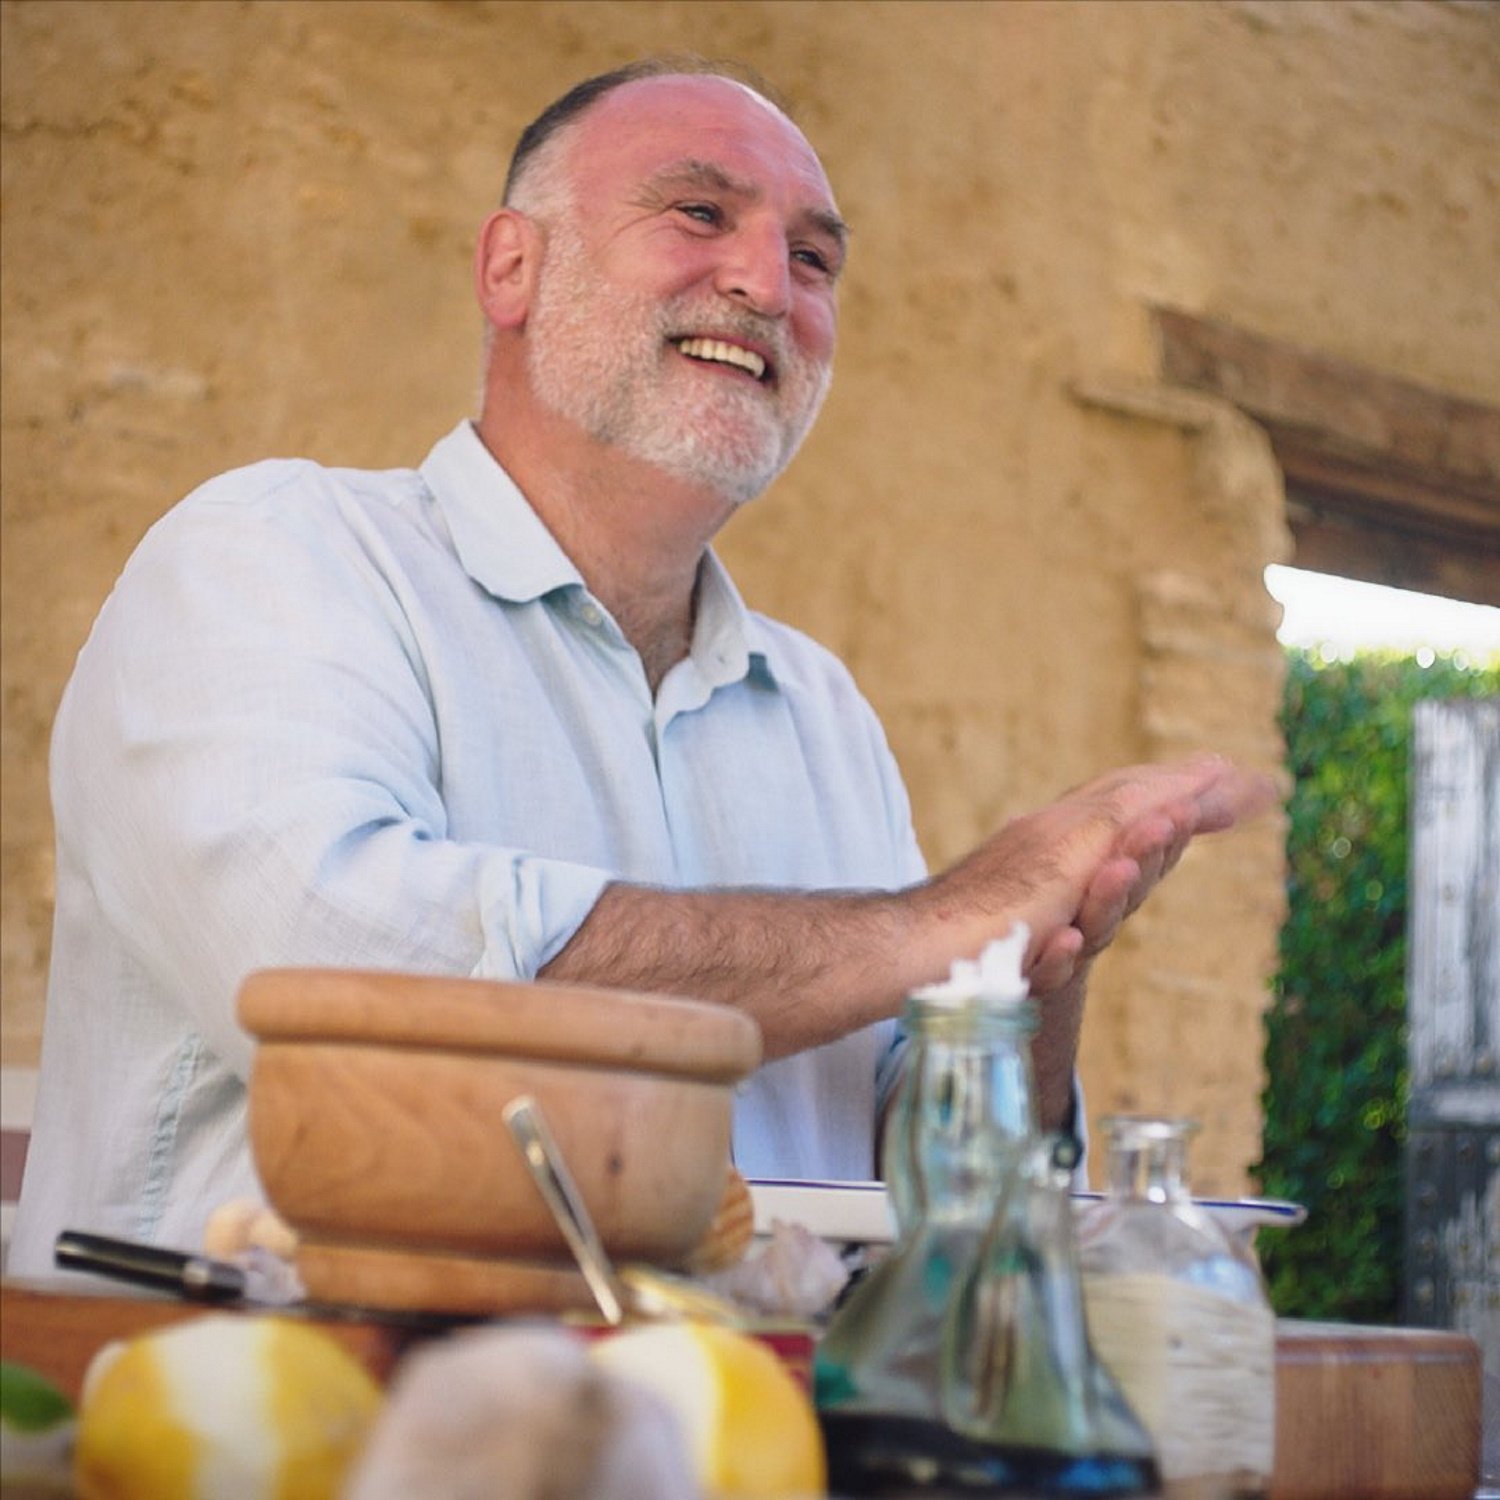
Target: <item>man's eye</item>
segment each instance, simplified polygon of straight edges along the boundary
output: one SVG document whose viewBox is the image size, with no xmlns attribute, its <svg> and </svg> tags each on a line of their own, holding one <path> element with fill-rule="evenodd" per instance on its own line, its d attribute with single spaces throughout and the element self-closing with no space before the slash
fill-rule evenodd
<svg viewBox="0 0 1500 1500">
<path fill-rule="evenodd" d="M 685 203 L 677 205 L 678 211 L 688 217 L 705 224 L 718 224 L 722 219 L 722 213 L 716 205 L 704 203 Z"/>
<path fill-rule="evenodd" d="M 833 275 L 833 268 L 828 258 L 820 251 L 805 247 L 792 250 L 792 258 L 827 275 Z"/>
</svg>

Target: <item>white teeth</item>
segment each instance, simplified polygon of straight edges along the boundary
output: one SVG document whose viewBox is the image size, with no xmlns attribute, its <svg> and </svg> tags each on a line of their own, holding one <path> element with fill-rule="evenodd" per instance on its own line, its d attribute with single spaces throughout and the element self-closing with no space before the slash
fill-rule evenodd
<svg viewBox="0 0 1500 1500">
<path fill-rule="evenodd" d="M 766 361 L 754 351 L 719 340 L 708 338 L 688 338 L 676 342 L 679 350 L 690 357 L 707 361 L 725 363 L 745 370 L 758 380 L 765 374 Z"/>
</svg>

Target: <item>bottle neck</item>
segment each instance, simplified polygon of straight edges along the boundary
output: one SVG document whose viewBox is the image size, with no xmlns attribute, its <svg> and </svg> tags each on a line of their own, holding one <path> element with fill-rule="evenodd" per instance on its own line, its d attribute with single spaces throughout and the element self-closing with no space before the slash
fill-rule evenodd
<svg viewBox="0 0 1500 1500">
<path fill-rule="evenodd" d="M 1192 1127 L 1189 1122 L 1152 1121 L 1139 1123 L 1155 1127 L 1150 1129 L 1124 1128 L 1117 1122 L 1109 1122 L 1108 1174 L 1110 1195 L 1156 1203 L 1173 1203 L 1187 1200 L 1190 1196 L 1187 1174 L 1187 1146 Z"/>
<path fill-rule="evenodd" d="M 902 1229 L 931 1214 L 957 1219 L 985 1219 L 1013 1168 L 1017 1148 L 1037 1132 L 1029 1039 L 1036 1025 L 1033 1007 L 935 1006 L 913 999 L 902 1018 L 911 1042 L 906 1075 L 887 1130 L 884 1166 Z"/>
</svg>

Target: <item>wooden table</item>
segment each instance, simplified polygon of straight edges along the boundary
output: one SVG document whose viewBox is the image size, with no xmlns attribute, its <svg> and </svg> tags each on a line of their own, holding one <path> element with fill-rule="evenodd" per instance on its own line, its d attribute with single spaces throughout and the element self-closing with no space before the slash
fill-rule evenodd
<svg viewBox="0 0 1500 1500">
<path fill-rule="evenodd" d="M 1481 1361 L 1477 1343 L 1457 1333 L 1283 1321 L 1278 1325 L 1275 1465 L 1271 1500 L 1469 1500 L 1479 1481 L 1481 1443 Z M 202 1306 L 161 1298 L 78 1291 L 76 1279 L 53 1282 L 0 1282 L 0 1344 L 5 1358 L 31 1366 L 77 1398 L 85 1369 L 96 1351 L 107 1341 L 203 1314 Z M 352 1315 L 311 1318 L 384 1381 L 411 1342 L 432 1335 L 417 1324 Z"/>
<path fill-rule="evenodd" d="M 1472 1338 L 1444 1331 L 1279 1321 L 1276 1356 L 1276 1446 L 1272 1500 L 1310 1500 L 1320 1496 L 1345 1500 L 1403 1500 L 1407 1497 L 1472 1497 L 1479 1482 L 1481 1459 L 1482 1364 L 1479 1347 Z"/>
</svg>

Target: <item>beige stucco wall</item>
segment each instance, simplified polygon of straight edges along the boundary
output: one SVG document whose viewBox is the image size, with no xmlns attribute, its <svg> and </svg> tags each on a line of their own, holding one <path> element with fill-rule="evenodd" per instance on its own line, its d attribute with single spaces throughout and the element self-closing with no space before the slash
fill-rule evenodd
<svg viewBox="0 0 1500 1500">
<path fill-rule="evenodd" d="M 200 479 L 242 461 L 292 452 L 352 465 L 410 464 L 469 407 L 478 371 L 468 249 L 522 123 L 575 78 L 646 51 L 689 48 L 755 63 L 784 89 L 823 155 L 855 235 L 836 384 L 822 423 L 789 475 L 729 528 L 722 548 L 751 601 L 804 627 L 845 656 L 887 723 L 932 861 L 952 858 L 1000 819 L 1112 763 L 1207 744 L 1274 766 L 1279 661 L 1260 569 L 1287 554 L 1279 480 L 1258 432 L 1231 410 L 1160 387 L 1148 307 L 1162 302 L 1308 345 L 1449 391 L 1500 401 L 1500 325 L 1492 292 L 1500 217 L 1495 145 L 1500 10 L 1467 3 L 766 3 L 134 3 L 10 0 L 3 6 L 3 1061 L 33 1062 L 42 1021 L 52 858 L 44 765 L 49 722 L 74 654 L 123 559 L 149 523 Z M 1083 1054 L 1091 1106 L 1184 1109 L 1206 1122 L 1196 1159 L 1200 1186 L 1234 1190 L 1259 1152 L 1260 1020 L 1281 906 L 1281 829 L 1275 821 L 1198 848 L 1100 967 Z"/>
</svg>

